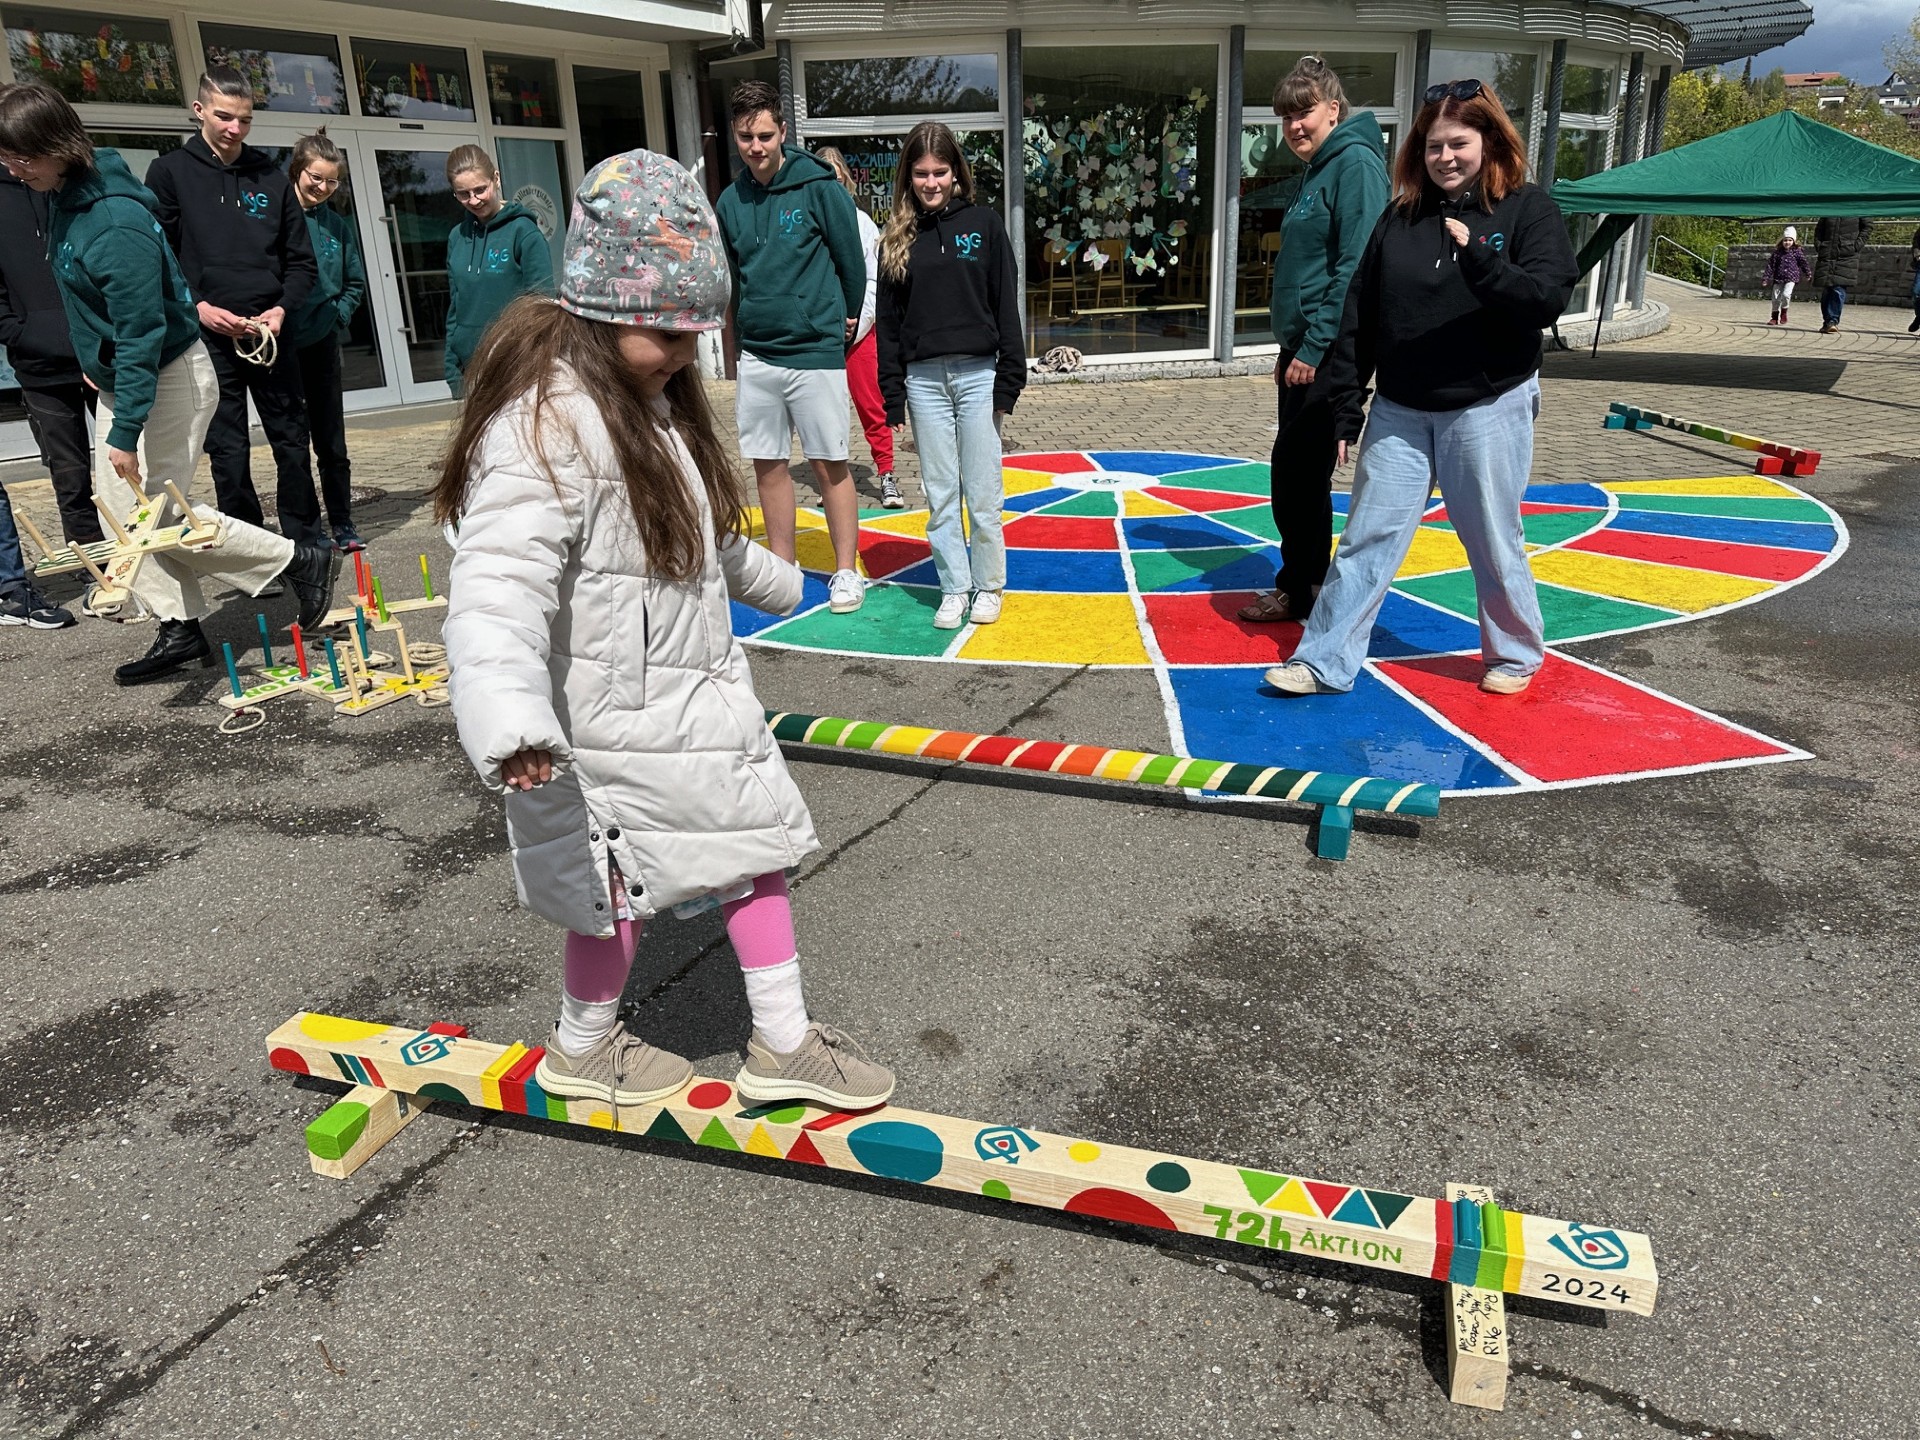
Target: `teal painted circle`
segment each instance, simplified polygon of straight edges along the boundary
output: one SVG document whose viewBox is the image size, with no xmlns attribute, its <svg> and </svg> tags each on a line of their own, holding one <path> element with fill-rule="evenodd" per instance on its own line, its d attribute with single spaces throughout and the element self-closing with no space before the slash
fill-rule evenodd
<svg viewBox="0 0 1920 1440">
<path fill-rule="evenodd" d="M 847 1144 L 854 1159 L 874 1175 L 924 1184 L 938 1174 L 942 1168 L 944 1147 L 939 1137 L 925 1126 L 901 1121 L 876 1121 L 859 1127 L 848 1135 Z"/>
<path fill-rule="evenodd" d="M 1191 1185 L 1191 1175 L 1185 1167 L 1173 1161 L 1163 1161 L 1150 1168 L 1146 1177 L 1150 1186 L 1164 1193 L 1179 1193 Z"/>
<path fill-rule="evenodd" d="M 988 1180 L 981 1185 L 981 1192 L 984 1196 L 998 1200 L 1011 1200 L 1011 1188 L 1003 1182 L 998 1180 Z"/>
</svg>

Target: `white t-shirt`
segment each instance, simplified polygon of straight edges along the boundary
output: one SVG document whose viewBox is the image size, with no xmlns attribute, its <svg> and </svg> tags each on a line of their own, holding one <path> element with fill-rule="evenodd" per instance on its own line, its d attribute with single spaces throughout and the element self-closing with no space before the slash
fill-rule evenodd
<svg viewBox="0 0 1920 1440">
<path fill-rule="evenodd" d="M 865 294 L 854 341 L 857 345 L 872 331 L 875 323 L 880 231 L 874 220 L 864 209 L 857 209 L 857 218 L 864 251 L 867 273 Z"/>
</svg>

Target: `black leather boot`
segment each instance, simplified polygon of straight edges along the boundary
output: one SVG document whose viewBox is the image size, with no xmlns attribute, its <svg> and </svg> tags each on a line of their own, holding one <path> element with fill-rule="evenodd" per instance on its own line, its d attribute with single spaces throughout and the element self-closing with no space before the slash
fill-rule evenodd
<svg viewBox="0 0 1920 1440">
<path fill-rule="evenodd" d="M 155 640 L 145 656 L 117 667 L 114 678 L 119 685 L 132 685 L 167 674 L 195 660 L 205 667 L 213 665 L 211 648 L 197 620 L 182 621 L 161 620 Z"/>
<path fill-rule="evenodd" d="M 304 631 L 311 631 L 318 627 L 331 607 L 335 553 L 330 546 L 300 542 L 282 575 L 292 584 L 299 603 L 299 623 Z"/>
</svg>

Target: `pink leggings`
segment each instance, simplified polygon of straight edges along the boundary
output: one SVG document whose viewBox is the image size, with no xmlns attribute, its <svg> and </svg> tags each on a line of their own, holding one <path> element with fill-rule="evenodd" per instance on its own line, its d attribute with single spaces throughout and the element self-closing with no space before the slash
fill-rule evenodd
<svg viewBox="0 0 1920 1440">
<path fill-rule="evenodd" d="M 758 969 L 781 964 L 796 957 L 797 951 L 785 873 L 777 870 L 756 878 L 751 895 L 723 904 L 722 911 L 732 944 L 742 969 Z M 567 994 L 581 1001 L 598 1002 L 618 1000 L 624 989 L 644 922 L 616 919 L 614 936 L 600 937 L 568 932 L 565 945 L 564 983 Z"/>
</svg>

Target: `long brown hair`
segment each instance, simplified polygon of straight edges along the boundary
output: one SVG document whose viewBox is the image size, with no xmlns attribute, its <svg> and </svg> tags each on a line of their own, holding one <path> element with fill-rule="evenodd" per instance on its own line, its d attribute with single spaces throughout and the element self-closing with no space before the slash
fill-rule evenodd
<svg viewBox="0 0 1920 1440">
<path fill-rule="evenodd" d="M 1480 132 L 1483 145 L 1482 169 L 1474 187 L 1480 208 L 1486 212 L 1525 182 L 1528 168 L 1524 144 L 1494 90 L 1483 83 L 1478 93 L 1465 101 L 1448 96 L 1424 105 L 1417 114 L 1395 161 L 1393 204 L 1408 218 L 1415 216 L 1432 182 L 1427 171 L 1424 152 L 1430 130 L 1442 119 L 1454 121 Z"/>
<path fill-rule="evenodd" d="M 620 350 L 620 325 L 580 318 L 544 297 L 523 296 L 512 302 L 487 331 L 466 374 L 466 395 L 460 421 L 432 493 L 436 518 L 443 523 L 460 517 L 478 477 L 485 440 L 491 425 L 509 408 L 530 397 L 523 433 L 551 482 L 555 475 L 548 455 L 550 402 L 557 390 L 577 390 L 599 407 L 652 574 L 674 581 L 690 581 L 700 575 L 708 542 L 700 527 L 698 505 L 655 414 Z M 723 451 L 698 371 L 690 366 L 674 374 L 664 389 L 671 423 L 690 453 L 712 511 L 714 545 L 722 545 L 745 533 L 745 488 Z M 572 370 L 571 384 L 560 373 L 562 365 Z"/>
<path fill-rule="evenodd" d="M 954 171 L 956 196 L 964 203 L 972 203 L 975 194 L 972 170 L 953 132 L 943 123 L 929 120 L 914 127 L 903 143 L 895 171 L 892 209 L 881 240 L 881 274 L 896 282 L 904 280 L 921 210 L 910 181 L 914 165 L 930 155 L 944 162 Z"/>
</svg>

